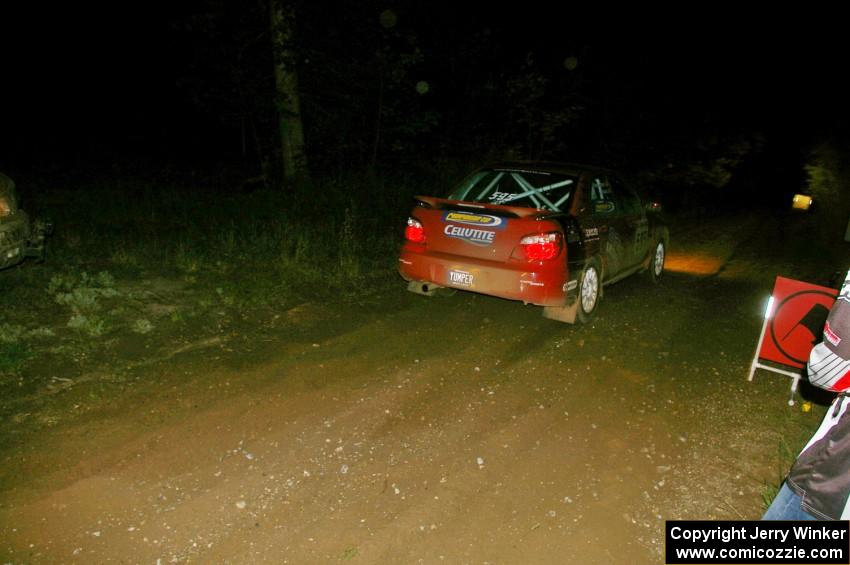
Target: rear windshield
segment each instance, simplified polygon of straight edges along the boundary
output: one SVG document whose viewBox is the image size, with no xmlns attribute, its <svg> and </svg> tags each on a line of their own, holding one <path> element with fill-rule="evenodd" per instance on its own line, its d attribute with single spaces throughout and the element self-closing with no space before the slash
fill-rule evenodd
<svg viewBox="0 0 850 565">
<path fill-rule="evenodd" d="M 478 172 L 464 180 L 458 188 L 453 191 L 449 198 L 454 200 L 541 209 L 558 212 L 567 209 L 577 183 L 577 177 L 562 174 L 514 169 L 486 169 Z"/>
</svg>

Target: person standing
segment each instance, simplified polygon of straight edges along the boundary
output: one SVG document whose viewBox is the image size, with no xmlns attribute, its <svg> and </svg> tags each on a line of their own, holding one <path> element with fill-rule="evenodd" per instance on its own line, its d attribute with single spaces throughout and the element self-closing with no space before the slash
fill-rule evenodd
<svg viewBox="0 0 850 565">
<path fill-rule="evenodd" d="M 850 343 L 850 272 L 848 272 L 838 296 L 828 316 L 823 333 L 823 341 L 813 348 L 810 354 L 807 371 L 810 383 L 826 390 L 838 393 L 817 431 L 803 449 L 791 469 L 781 489 L 762 518 L 764 520 L 837 520 L 850 518 L 850 426 Z"/>
</svg>

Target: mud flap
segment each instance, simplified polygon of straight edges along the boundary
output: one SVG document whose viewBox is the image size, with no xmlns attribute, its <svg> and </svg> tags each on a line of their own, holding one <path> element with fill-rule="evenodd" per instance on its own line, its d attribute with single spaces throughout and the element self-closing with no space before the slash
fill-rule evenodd
<svg viewBox="0 0 850 565">
<path fill-rule="evenodd" d="M 578 307 L 578 301 L 576 301 L 570 306 L 551 306 L 543 308 L 543 316 L 546 318 L 571 324 L 575 323 Z"/>
</svg>

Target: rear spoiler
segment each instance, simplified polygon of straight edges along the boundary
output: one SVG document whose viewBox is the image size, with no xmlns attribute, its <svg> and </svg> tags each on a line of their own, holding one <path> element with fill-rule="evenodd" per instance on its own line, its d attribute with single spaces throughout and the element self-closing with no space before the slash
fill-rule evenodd
<svg viewBox="0 0 850 565">
<path fill-rule="evenodd" d="M 566 215 L 562 212 L 555 212 L 533 208 L 520 207 L 481 203 L 472 203 L 468 202 L 428 196 L 420 196 L 418 195 L 413 197 L 419 207 L 443 210 L 453 210 L 464 211 L 477 210 L 481 212 L 485 211 L 490 214 L 501 217 L 514 218 L 547 219 Z"/>
</svg>

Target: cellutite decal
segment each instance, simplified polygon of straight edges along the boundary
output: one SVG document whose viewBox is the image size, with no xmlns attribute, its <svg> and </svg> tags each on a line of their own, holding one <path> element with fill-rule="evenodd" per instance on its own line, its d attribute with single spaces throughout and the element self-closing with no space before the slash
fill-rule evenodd
<svg viewBox="0 0 850 565">
<path fill-rule="evenodd" d="M 461 239 L 468 242 L 480 245 L 490 245 L 494 240 L 496 232 L 492 231 L 453 225 L 449 224 L 444 227 L 444 234 L 450 237 Z"/>
</svg>

